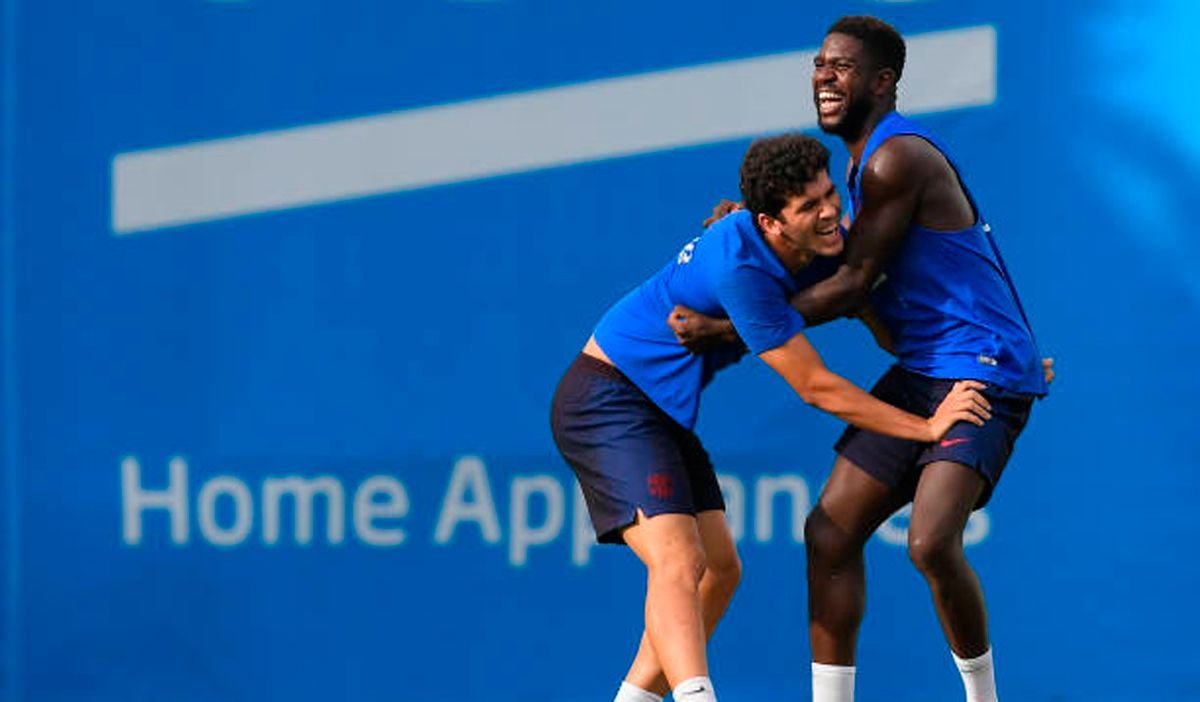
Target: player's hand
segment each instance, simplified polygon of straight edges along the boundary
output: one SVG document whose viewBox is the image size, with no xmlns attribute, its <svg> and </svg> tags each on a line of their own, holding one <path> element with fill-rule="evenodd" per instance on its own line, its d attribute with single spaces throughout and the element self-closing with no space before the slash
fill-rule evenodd
<svg viewBox="0 0 1200 702">
<path fill-rule="evenodd" d="M 963 421 L 982 426 L 991 416 L 990 403 L 979 391 L 986 387 L 984 383 L 972 380 L 957 381 L 937 409 L 934 415 L 927 420 L 930 433 L 928 441 L 939 441 L 955 423 Z"/>
<path fill-rule="evenodd" d="M 679 343 L 695 353 L 702 352 L 721 344 L 740 341 L 731 322 L 726 319 L 716 319 L 695 311 L 683 305 L 675 305 L 667 320 Z"/>
<path fill-rule="evenodd" d="M 719 203 L 713 208 L 712 215 L 703 222 L 703 226 L 706 228 L 730 213 L 744 208 L 743 204 L 739 202 L 735 202 L 725 199 L 721 199 Z"/>
<path fill-rule="evenodd" d="M 1055 372 L 1053 368 L 1054 364 L 1054 359 L 1049 357 L 1041 359 L 1044 374 L 1044 378 L 1047 385 L 1051 384 L 1054 380 L 1056 376 Z"/>
</svg>

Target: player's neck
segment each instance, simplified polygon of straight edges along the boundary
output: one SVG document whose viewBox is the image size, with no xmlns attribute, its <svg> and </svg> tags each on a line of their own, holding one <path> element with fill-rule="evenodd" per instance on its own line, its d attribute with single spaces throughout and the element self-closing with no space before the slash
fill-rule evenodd
<svg viewBox="0 0 1200 702">
<path fill-rule="evenodd" d="M 765 234 L 765 238 L 768 245 L 790 273 L 794 274 L 811 263 L 814 257 L 814 253 L 807 249 L 798 248 L 794 243 L 780 236 Z"/>
<path fill-rule="evenodd" d="M 875 106 L 861 128 L 855 136 L 844 136 L 843 140 L 855 164 L 861 164 L 861 159 L 868 140 L 878 124 L 890 113 L 895 110 L 895 100 L 888 100 Z"/>
</svg>

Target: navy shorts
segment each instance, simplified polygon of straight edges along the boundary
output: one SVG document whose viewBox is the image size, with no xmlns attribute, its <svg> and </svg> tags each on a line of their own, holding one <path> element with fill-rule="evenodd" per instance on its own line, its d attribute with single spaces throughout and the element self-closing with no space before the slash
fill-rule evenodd
<svg viewBox="0 0 1200 702">
<path fill-rule="evenodd" d="M 955 424 L 940 442 L 924 443 L 892 437 L 850 426 L 835 445 L 836 451 L 861 469 L 912 499 L 923 467 L 936 461 L 952 461 L 976 470 L 985 478 L 987 485 L 976 506 L 981 507 L 987 503 L 1011 454 L 1015 441 L 1027 422 L 1034 398 L 1030 395 L 1012 392 L 995 386 L 989 386 L 981 391 L 991 404 L 992 417 L 982 427 L 965 421 Z M 930 417 L 956 381 L 931 378 L 894 366 L 875 385 L 870 393 L 883 401 L 922 417 Z"/>
<path fill-rule="evenodd" d="M 708 455 L 695 434 L 674 421 L 614 366 L 581 353 L 563 376 L 554 395 L 551 411 L 551 427 L 556 444 L 579 480 L 599 543 L 624 543 L 622 530 L 635 522 L 638 508 L 647 516 L 669 513 L 694 514 L 710 510 L 724 510 L 725 506 L 716 475 Z"/>
</svg>

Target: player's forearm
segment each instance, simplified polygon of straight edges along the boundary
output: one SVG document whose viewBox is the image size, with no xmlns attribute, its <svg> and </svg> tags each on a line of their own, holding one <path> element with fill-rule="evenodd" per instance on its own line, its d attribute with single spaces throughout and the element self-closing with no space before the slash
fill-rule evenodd
<svg viewBox="0 0 1200 702">
<path fill-rule="evenodd" d="M 694 352 L 702 352 L 717 345 L 742 342 L 731 320 L 710 317 L 681 305 L 676 305 L 669 316 L 667 322 L 681 344 Z"/>
<path fill-rule="evenodd" d="M 797 391 L 807 403 L 832 414 L 857 427 L 900 438 L 918 441 L 927 441 L 931 439 L 932 430 L 927 420 L 881 401 L 839 376 L 827 371 L 808 381 L 804 388 L 796 387 Z"/>
<path fill-rule="evenodd" d="M 852 316 L 868 303 L 868 287 L 861 272 L 843 265 L 835 275 L 809 288 L 802 290 L 790 298 L 790 303 L 804 318 L 808 326 L 814 326 L 845 316 Z"/>
<path fill-rule="evenodd" d="M 711 335 L 715 337 L 718 342 L 723 343 L 740 342 L 741 340 L 732 321 L 728 319 L 721 319 L 712 318 Z"/>
<path fill-rule="evenodd" d="M 840 418 L 858 427 L 901 438 L 925 442 L 934 439 L 934 426 L 932 422 L 884 403 L 826 368 L 815 350 L 802 333 L 797 333 L 781 346 L 759 353 L 760 358 L 784 378 L 805 402 Z"/>
</svg>

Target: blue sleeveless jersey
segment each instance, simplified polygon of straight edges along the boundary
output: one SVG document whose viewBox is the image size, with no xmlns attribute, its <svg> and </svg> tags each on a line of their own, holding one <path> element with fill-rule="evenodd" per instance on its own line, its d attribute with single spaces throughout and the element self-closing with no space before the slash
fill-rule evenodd
<svg viewBox="0 0 1200 702">
<path fill-rule="evenodd" d="M 955 171 L 976 215 L 976 224 L 966 230 L 946 232 L 911 226 L 902 245 L 871 295 L 873 307 L 893 337 L 900 366 L 933 378 L 981 380 L 1015 392 L 1044 396 L 1047 390 L 1033 333 L 991 232 L 954 161 L 926 129 L 893 111 L 873 129 L 860 160 L 850 174 L 851 216 L 861 209 L 861 167 L 886 140 L 897 135 L 916 135 L 928 141 L 944 155 Z"/>
<path fill-rule="evenodd" d="M 836 267 L 835 259 L 819 259 L 793 276 L 764 241 L 747 211 L 737 211 L 714 223 L 703 235 L 688 243 L 673 261 L 610 308 L 594 330 L 595 340 L 612 362 L 657 405 L 685 428 L 694 428 L 702 390 L 719 370 L 739 361 L 745 351 L 733 344 L 701 354 L 692 354 L 677 341 L 666 320 L 677 303 L 712 317 L 730 319 L 751 352 L 758 354 L 781 345 L 805 328 L 803 319 L 789 304 L 790 295 L 832 274 Z"/>
</svg>

